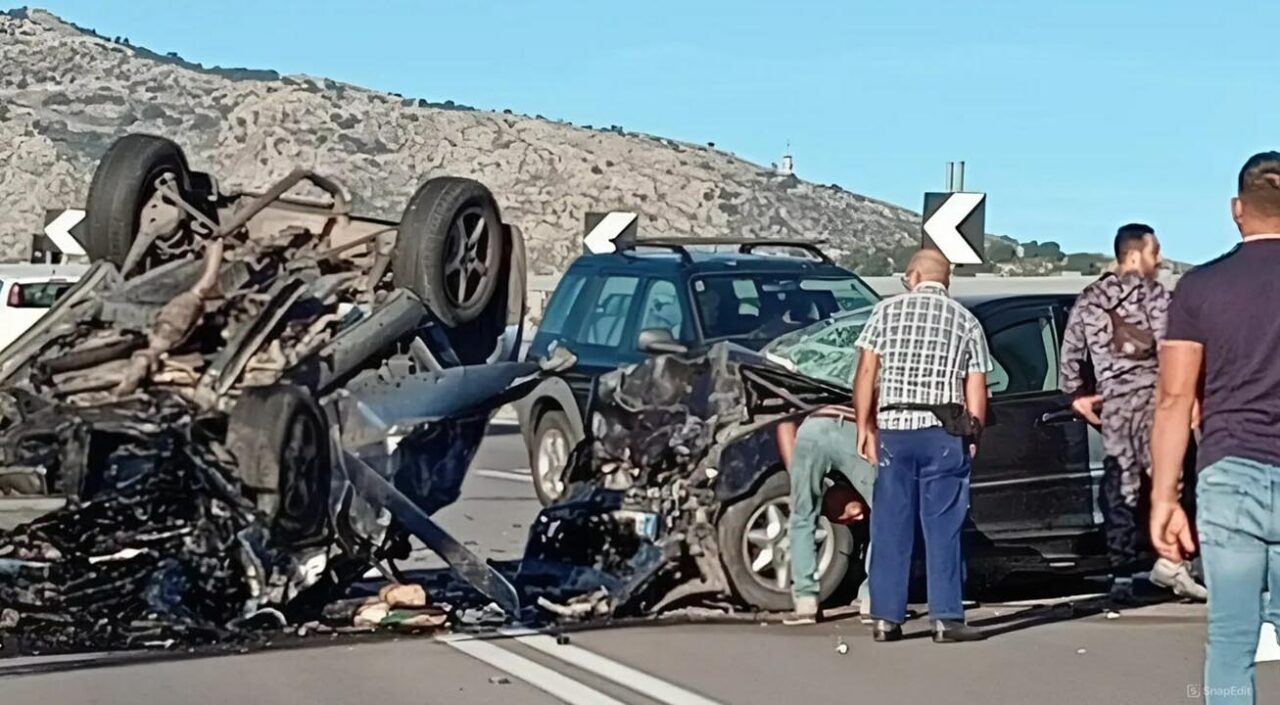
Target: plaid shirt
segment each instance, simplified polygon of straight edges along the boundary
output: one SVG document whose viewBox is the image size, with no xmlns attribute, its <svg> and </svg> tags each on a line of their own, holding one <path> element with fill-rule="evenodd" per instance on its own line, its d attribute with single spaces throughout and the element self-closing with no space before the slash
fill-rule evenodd
<svg viewBox="0 0 1280 705">
<path fill-rule="evenodd" d="M 927 281 L 908 293 L 878 303 L 856 343 L 857 347 L 874 352 L 880 357 L 878 404 L 882 407 L 899 404 L 925 404 L 964 403 L 963 378 L 970 373 L 988 373 L 992 367 L 983 330 L 974 315 L 949 296 L 945 286 Z M 941 425 L 936 417 L 928 411 L 879 411 L 878 427 L 889 430 L 912 430 Z"/>
</svg>

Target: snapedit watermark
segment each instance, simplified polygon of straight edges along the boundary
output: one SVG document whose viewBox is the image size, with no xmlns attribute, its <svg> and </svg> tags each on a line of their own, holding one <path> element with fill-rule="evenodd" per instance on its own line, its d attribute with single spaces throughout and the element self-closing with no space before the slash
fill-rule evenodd
<svg viewBox="0 0 1280 705">
<path fill-rule="evenodd" d="M 1189 683 L 1186 688 L 1186 698 L 1191 699 L 1203 699 L 1209 697 L 1236 698 L 1251 696 L 1253 692 L 1249 686 L 1224 686 L 1220 687 L 1210 686 L 1205 686 L 1201 684 Z"/>
</svg>

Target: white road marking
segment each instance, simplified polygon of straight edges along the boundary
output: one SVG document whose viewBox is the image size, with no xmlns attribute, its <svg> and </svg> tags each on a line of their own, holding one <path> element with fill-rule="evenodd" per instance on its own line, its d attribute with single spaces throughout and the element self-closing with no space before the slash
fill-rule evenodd
<svg viewBox="0 0 1280 705">
<path fill-rule="evenodd" d="M 477 475 L 494 479 L 509 481 L 523 482 L 533 484 L 533 479 L 531 474 L 516 471 L 496 470 L 481 469 L 472 472 Z"/>
<path fill-rule="evenodd" d="M 544 634 L 517 635 L 512 632 L 517 642 L 576 667 L 611 681 L 647 697 L 669 705 L 720 705 L 717 702 L 631 667 L 572 644 L 558 644 L 555 638 Z"/>
<path fill-rule="evenodd" d="M 538 663 L 504 649 L 489 641 L 470 638 L 439 637 L 438 641 L 523 681 L 571 705 L 624 705 L 624 703 Z"/>
<path fill-rule="evenodd" d="M 1074 595 L 1058 597 L 1008 601 L 1003 601 L 996 603 L 986 603 L 985 607 L 1019 607 L 1050 606 L 1075 602 L 1088 601 L 1106 597 L 1106 593 L 1086 593 Z"/>
</svg>

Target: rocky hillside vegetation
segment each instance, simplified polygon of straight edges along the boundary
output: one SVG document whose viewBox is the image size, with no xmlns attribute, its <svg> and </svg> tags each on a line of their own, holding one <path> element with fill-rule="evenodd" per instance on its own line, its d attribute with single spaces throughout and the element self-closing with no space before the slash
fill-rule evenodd
<svg viewBox="0 0 1280 705">
<path fill-rule="evenodd" d="M 22 9 L 0 16 L 0 260 L 26 258 L 32 235 L 41 231 L 45 210 L 83 204 L 94 163 L 113 139 L 129 131 L 168 135 L 185 148 L 195 168 L 211 171 L 229 188 L 260 189 L 298 165 L 338 178 L 350 191 L 360 212 L 394 219 L 422 179 L 445 174 L 477 178 L 494 190 L 507 220 L 524 228 L 534 273 L 555 274 L 579 253 L 585 212 L 618 209 L 640 211 L 645 234 L 809 238 L 828 241 L 833 256 L 867 274 L 889 274 L 919 240 L 917 213 L 832 186 L 813 184 L 743 160 L 716 148 L 628 132 L 618 127 L 600 129 L 511 113 L 486 111 L 372 91 L 320 78 L 281 75 L 263 70 L 206 68 L 173 55 L 163 55 L 74 26 L 45 11 Z M 1004 240 L 995 269 L 1030 273 L 1057 270 L 1068 263 L 1055 244 L 1042 258 Z"/>
</svg>

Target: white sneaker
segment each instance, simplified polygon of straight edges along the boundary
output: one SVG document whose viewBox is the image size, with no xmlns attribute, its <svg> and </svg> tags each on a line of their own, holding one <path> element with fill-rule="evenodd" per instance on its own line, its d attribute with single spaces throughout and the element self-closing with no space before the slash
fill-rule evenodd
<svg viewBox="0 0 1280 705">
<path fill-rule="evenodd" d="M 870 599 L 868 598 L 859 601 L 859 610 L 860 622 L 864 624 L 871 624 L 874 620 L 871 614 L 871 608 Z"/>
<path fill-rule="evenodd" d="M 1149 580 L 1152 584 L 1171 590 L 1176 595 L 1184 598 L 1202 602 L 1208 600 L 1207 588 L 1197 582 L 1191 574 L 1187 562 L 1175 562 L 1162 558 L 1157 560 L 1150 573 Z"/>
<path fill-rule="evenodd" d="M 816 596 L 803 595 L 794 597 L 794 612 L 791 617 L 784 619 L 784 624 L 789 625 L 799 625 L 814 624 L 818 622 L 820 612 L 818 600 Z"/>
</svg>

